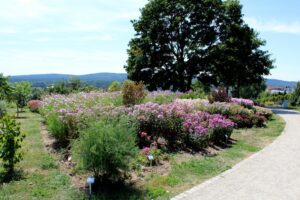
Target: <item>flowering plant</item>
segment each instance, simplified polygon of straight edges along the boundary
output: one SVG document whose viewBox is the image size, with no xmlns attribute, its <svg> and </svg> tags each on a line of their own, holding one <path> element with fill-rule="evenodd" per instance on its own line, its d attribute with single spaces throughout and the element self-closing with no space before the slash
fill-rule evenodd
<svg viewBox="0 0 300 200">
<path fill-rule="evenodd" d="M 40 100 L 30 100 L 27 104 L 28 107 L 31 112 L 38 112 L 40 107 L 41 107 L 42 103 Z"/>
<path fill-rule="evenodd" d="M 231 102 L 234 103 L 241 105 L 247 108 L 252 108 L 254 106 L 254 102 L 252 100 L 239 98 L 231 98 Z"/>
</svg>

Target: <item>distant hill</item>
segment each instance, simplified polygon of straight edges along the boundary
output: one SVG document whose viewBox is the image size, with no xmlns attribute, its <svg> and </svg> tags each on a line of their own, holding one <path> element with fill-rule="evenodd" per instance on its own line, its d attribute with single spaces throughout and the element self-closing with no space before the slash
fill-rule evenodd
<svg viewBox="0 0 300 200">
<path fill-rule="evenodd" d="M 44 88 L 54 83 L 67 80 L 72 77 L 75 77 L 80 79 L 84 84 L 91 85 L 102 88 L 107 87 L 111 82 L 116 81 L 122 82 L 123 81 L 127 79 L 127 74 L 123 73 L 97 73 L 93 74 L 81 75 L 59 74 L 46 74 L 26 75 L 10 76 L 10 81 L 12 82 L 16 82 L 27 81 L 32 83 L 33 87 L 42 87 Z"/>
<path fill-rule="evenodd" d="M 10 79 L 11 82 L 16 82 L 27 81 L 31 82 L 34 87 L 47 87 L 47 86 L 56 82 L 68 80 L 71 77 L 76 77 L 80 79 L 84 84 L 93 85 L 97 87 L 103 88 L 108 86 L 111 82 L 116 81 L 122 82 L 123 81 L 127 79 L 127 74 L 123 73 L 96 73 L 94 74 L 81 75 L 59 74 L 47 74 L 27 75 L 11 76 Z M 267 79 L 267 85 L 270 86 L 275 86 L 284 87 L 289 86 L 293 88 L 296 86 L 297 82 L 291 81 L 286 81 L 275 79 Z"/>
<path fill-rule="evenodd" d="M 267 84 L 269 86 L 281 87 L 285 87 L 288 86 L 292 88 L 296 87 L 297 82 L 293 81 L 286 81 L 275 79 L 267 79 L 266 85 Z"/>
</svg>

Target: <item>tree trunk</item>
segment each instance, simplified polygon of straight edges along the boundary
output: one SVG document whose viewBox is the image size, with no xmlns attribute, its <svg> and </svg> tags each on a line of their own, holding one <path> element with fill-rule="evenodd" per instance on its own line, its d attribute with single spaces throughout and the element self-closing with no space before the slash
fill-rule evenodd
<svg viewBox="0 0 300 200">
<path fill-rule="evenodd" d="M 240 98 L 240 80 L 238 77 L 237 86 L 237 91 L 236 92 L 237 98 Z"/>
</svg>

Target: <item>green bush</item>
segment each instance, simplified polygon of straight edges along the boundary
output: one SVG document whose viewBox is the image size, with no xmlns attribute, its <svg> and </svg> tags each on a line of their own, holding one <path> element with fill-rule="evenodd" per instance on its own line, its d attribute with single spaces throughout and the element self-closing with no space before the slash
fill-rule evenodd
<svg viewBox="0 0 300 200">
<path fill-rule="evenodd" d="M 129 81 L 125 81 L 123 85 L 122 91 L 123 103 L 124 105 L 129 106 L 135 105 L 143 102 L 143 101 L 147 94 L 146 93 L 144 89 L 144 85 L 143 82 L 137 82 Z"/>
<path fill-rule="evenodd" d="M 290 104 L 293 106 L 300 106 L 300 82 L 298 82 L 296 87 L 290 98 Z"/>
<path fill-rule="evenodd" d="M 183 99 L 204 99 L 206 96 L 205 92 L 202 90 L 195 90 L 197 91 L 192 91 L 184 94 L 179 98 Z"/>
<path fill-rule="evenodd" d="M 10 178 L 13 176 L 15 164 L 22 160 L 22 153 L 18 151 L 21 147 L 21 144 L 25 136 L 25 135 L 21 134 L 20 127 L 15 120 L 11 117 L 7 115 L 6 115 L 1 119 L 0 120 L 0 159 L 2 159 L 2 164 L 5 170 L 8 177 Z"/>
<path fill-rule="evenodd" d="M 6 104 L 5 102 L 0 100 L 0 119 L 7 113 Z"/>
<path fill-rule="evenodd" d="M 114 81 L 109 85 L 108 90 L 110 92 L 120 91 L 122 86 L 121 87 L 121 83 L 117 81 Z"/>
<path fill-rule="evenodd" d="M 68 127 L 60 120 L 58 115 L 54 113 L 47 116 L 46 121 L 47 125 L 51 135 L 61 144 L 64 146 L 66 146 L 68 141 L 67 142 Z"/>
<path fill-rule="evenodd" d="M 77 160 L 80 168 L 90 171 L 100 181 L 109 180 L 113 182 L 121 180 L 124 176 L 129 168 L 131 160 L 136 157 L 138 150 L 136 143 L 136 126 L 132 124 L 127 118 L 121 118 L 120 120 L 100 121 L 94 121 L 89 123 L 87 128 L 80 131 L 80 139 L 73 143 L 73 152 L 75 156 L 75 160 Z"/>
</svg>

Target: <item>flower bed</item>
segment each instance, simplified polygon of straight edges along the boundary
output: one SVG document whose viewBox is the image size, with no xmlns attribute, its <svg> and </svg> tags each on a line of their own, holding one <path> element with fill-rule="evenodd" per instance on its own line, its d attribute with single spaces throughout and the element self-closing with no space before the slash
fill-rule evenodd
<svg viewBox="0 0 300 200">
<path fill-rule="evenodd" d="M 79 130 L 86 128 L 88 121 L 95 120 L 104 120 L 118 118 L 122 118 L 122 116 L 132 116 L 138 127 L 137 137 L 140 148 L 156 145 L 160 148 L 165 148 L 170 150 L 191 148 L 196 149 L 206 147 L 209 143 L 225 141 L 230 135 L 233 128 L 242 128 L 246 127 L 250 128 L 254 126 L 263 127 L 266 121 L 271 118 L 272 114 L 269 110 L 255 106 L 251 100 L 239 99 L 232 98 L 232 103 L 224 103 L 216 102 L 211 104 L 206 100 L 197 99 L 193 100 L 183 99 L 175 99 L 173 102 L 169 99 L 180 97 L 182 93 L 173 93 L 172 92 L 152 92 L 149 99 L 159 96 L 172 96 L 166 100 L 171 102 L 162 104 L 149 102 L 131 107 L 124 107 L 118 101 L 120 94 L 119 92 L 108 93 L 98 92 L 73 94 L 68 96 L 58 95 L 54 95 L 45 97 L 41 108 L 41 112 L 46 119 L 49 128 L 54 137 L 63 143 L 67 143 L 69 140 L 78 138 Z"/>
</svg>

